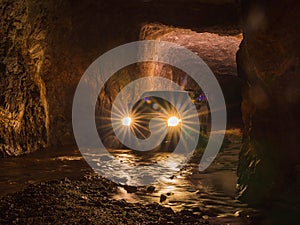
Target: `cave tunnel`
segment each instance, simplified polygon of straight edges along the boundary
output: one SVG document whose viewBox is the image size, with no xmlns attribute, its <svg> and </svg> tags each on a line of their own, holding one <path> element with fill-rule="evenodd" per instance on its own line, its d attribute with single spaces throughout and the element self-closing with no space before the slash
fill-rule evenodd
<svg viewBox="0 0 300 225">
<path fill-rule="evenodd" d="M 300 171 L 299 150 L 299 54 L 300 4 L 295 0 L 280 1 L 216 0 L 177 0 L 79 1 L 45 1 L 27 0 L 11 1 L 5 0 L 0 3 L 1 20 L 0 83 L 0 158 L 1 162 L 0 191 L 1 224 L 54 223 L 118 224 L 122 223 L 135 224 L 206 224 L 299 224 L 299 175 Z M 227 110 L 227 128 L 223 145 L 215 161 L 206 172 L 195 171 L 192 165 L 199 162 L 199 153 L 195 153 L 187 165 L 177 174 L 158 184 L 144 187 L 129 185 L 125 183 L 116 184 L 103 178 L 95 176 L 82 157 L 76 145 L 72 125 L 72 105 L 77 85 L 87 69 L 99 56 L 112 49 L 130 42 L 147 40 L 166 41 L 187 48 L 202 59 L 209 67 L 218 81 L 224 96 Z M 95 111 L 100 124 L 99 137 L 115 158 L 134 164 L 140 163 L 149 155 L 132 154 L 118 141 L 108 120 L 103 122 L 101 118 L 110 118 L 112 103 L 122 88 L 134 80 L 150 74 L 171 80 L 187 91 L 202 90 L 189 75 L 175 67 L 158 62 L 145 62 L 132 64 L 118 71 L 105 83 L 98 96 Z M 59 211 L 60 203 L 55 201 L 55 194 L 65 202 Z M 111 157 L 104 156 L 100 159 L 109 164 Z M 165 156 L 158 155 L 151 164 Z M 41 211 L 33 212 L 35 208 L 41 208 Z M 94 211 L 94 217 L 88 212 Z M 118 210 L 125 213 L 116 214 Z"/>
</svg>

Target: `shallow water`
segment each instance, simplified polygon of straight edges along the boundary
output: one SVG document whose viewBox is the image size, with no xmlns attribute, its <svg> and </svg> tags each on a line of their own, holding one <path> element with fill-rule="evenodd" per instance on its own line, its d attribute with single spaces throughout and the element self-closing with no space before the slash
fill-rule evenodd
<svg viewBox="0 0 300 225">
<path fill-rule="evenodd" d="M 73 147 L 66 147 L 58 151 L 53 150 L 36 152 L 29 155 L 25 155 L 15 158 L 0 158 L 0 197 L 10 193 L 16 192 L 21 190 L 30 184 L 38 183 L 51 180 L 60 179 L 66 177 L 70 177 L 74 178 L 82 176 L 91 170 L 87 164 L 83 159 L 79 151 Z"/>
<path fill-rule="evenodd" d="M 241 137 L 239 132 L 236 130 L 227 136 L 230 142 L 218 155 L 211 166 L 204 172 L 198 171 L 197 157 L 193 157 L 190 163 L 186 165 L 178 172 L 174 176 L 164 179 L 158 183 L 154 184 L 155 189 L 153 193 L 147 192 L 146 188 L 140 187 L 135 193 L 129 193 L 122 187 L 119 188 L 119 193 L 113 197 L 117 199 L 124 199 L 130 202 L 159 202 L 161 195 L 166 196 L 166 200 L 161 203 L 169 207 L 176 211 L 185 209 L 197 214 L 201 212 L 204 218 L 208 219 L 213 224 L 252 224 L 252 220 L 259 215 L 259 212 L 251 208 L 235 199 L 236 191 L 236 182 L 237 178 L 236 171 L 238 163 L 238 156 L 241 144 Z M 116 152 L 115 154 L 124 161 L 128 160 L 128 154 L 121 153 Z M 163 157 L 162 153 L 159 157 Z"/>
<path fill-rule="evenodd" d="M 155 190 L 152 192 L 147 191 L 147 187 L 140 187 L 133 193 L 128 193 L 124 187 L 119 186 L 117 195 L 111 196 L 115 199 L 124 199 L 130 202 L 141 202 L 145 203 L 154 202 L 160 202 L 161 195 L 166 196 L 166 200 L 162 202 L 163 205 L 171 207 L 174 211 L 185 209 L 191 211 L 196 214 L 202 213 L 203 217 L 209 220 L 213 224 L 250 224 L 253 219 L 259 213 L 234 199 L 235 198 L 236 172 L 239 150 L 241 143 L 241 137 L 239 131 L 234 131 L 227 135 L 230 141 L 219 154 L 211 166 L 204 172 L 198 172 L 197 155 L 179 171 L 172 176 L 167 176 L 159 182 L 154 184 Z M 92 170 L 83 159 L 80 153 L 76 148 L 67 147 L 59 151 L 45 151 L 34 153 L 30 155 L 17 158 L 0 158 L 0 196 L 21 190 L 29 184 L 68 177 L 74 178 L 82 176 Z M 167 157 L 169 153 L 157 153 L 153 155 L 135 155 L 129 150 L 113 150 L 113 155 L 124 163 L 139 165 L 140 164 L 154 163 L 155 161 L 162 160 Z"/>
</svg>

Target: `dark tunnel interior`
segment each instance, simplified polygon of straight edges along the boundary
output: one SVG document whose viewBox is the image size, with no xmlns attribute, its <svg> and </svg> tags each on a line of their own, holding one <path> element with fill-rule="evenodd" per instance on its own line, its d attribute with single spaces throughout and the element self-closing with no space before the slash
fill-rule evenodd
<svg viewBox="0 0 300 225">
<path fill-rule="evenodd" d="M 52 0 L 48 1 L 26 0 L 11 1 L 3 0 L 0 4 L 0 213 L 0 224 L 258 224 L 299 224 L 300 196 L 299 110 L 300 92 L 299 63 L 300 41 L 300 3 L 295 0 L 278 1 L 254 0 L 122 0 L 102 1 Z M 92 106 L 98 142 L 102 142 L 105 150 L 97 153 L 90 139 L 91 135 L 82 133 L 88 145 L 83 147 L 76 134 L 76 119 L 81 121 L 82 127 L 89 127 L 89 117 L 84 112 L 82 118 L 75 118 L 74 108 L 79 85 L 85 81 L 92 95 L 82 99 L 82 113 Z M 138 138 L 144 135 L 140 130 L 147 129 L 147 134 L 142 140 L 146 140 L 162 128 L 151 129 L 150 118 L 159 118 L 168 133 L 162 139 L 164 143 L 152 151 L 136 150 L 123 143 L 116 129 L 123 129 L 124 140 L 129 140 L 133 125 L 146 128 L 135 129 Z M 139 47 L 138 56 L 147 60 L 133 62 L 114 71 L 106 80 L 105 71 L 113 72 L 114 66 L 131 60 L 127 49 L 119 51 L 126 57 L 120 59 L 114 58 L 99 67 L 99 71 L 92 71 L 93 65 L 113 50 L 125 47 L 134 42 L 145 43 L 156 43 L 151 47 Z M 189 97 L 194 107 L 187 107 L 181 115 L 179 107 L 189 105 L 186 101 L 171 100 L 166 106 L 159 100 L 140 93 L 165 91 L 169 93 L 174 86 L 178 92 Z M 193 66 L 190 61 L 182 62 L 181 52 L 185 50 L 205 64 L 200 73 L 194 76 L 188 73 Z M 224 129 L 215 129 L 215 115 L 220 115 L 223 109 L 226 113 L 226 123 Z M 217 89 L 212 87 L 210 82 L 215 82 L 220 89 L 226 107 L 215 106 Z M 176 151 L 178 143 L 188 149 L 197 135 L 194 152 Z M 129 111 L 131 100 L 141 97 L 141 109 Z M 206 156 L 210 166 L 204 172 L 198 169 Z M 207 155 L 210 139 L 218 154 Z M 121 103 L 117 108 L 118 118 L 111 112 L 118 99 Z M 168 135 L 178 128 L 175 143 Z M 131 94 L 120 95 L 127 87 L 131 87 Z M 170 59 L 179 64 L 182 68 L 166 63 Z M 172 115 L 170 110 L 169 103 L 179 111 Z M 84 75 L 88 73 L 97 74 L 89 80 Z M 161 43 L 168 43 L 172 48 L 161 48 Z M 211 75 L 213 79 L 205 79 L 202 72 Z M 130 86 L 134 81 L 145 79 L 142 83 Z M 191 117 L 199 122 L 199 128 L 193 123 Z M 223 140 L 218 147 L 218 136 Z M 134 143 L 144 143 L 133 138 Z M 204 86 L 198 85 L 202 78 Z M 166 56 L 167 60 L 158 61 Z M 96 100 L 90 104 L 90 98 Z"/>
</svg>

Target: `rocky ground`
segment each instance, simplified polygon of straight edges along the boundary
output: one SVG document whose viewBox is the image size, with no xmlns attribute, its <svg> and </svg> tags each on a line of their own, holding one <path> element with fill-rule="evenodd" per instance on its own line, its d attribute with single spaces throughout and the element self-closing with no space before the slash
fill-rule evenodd
<svg viewBox="0 0 300 225">
<path fill-rule="evenodd" d="M 179 177 L 174 176 L 167 181 L 154 186 L 138 187 L 118 185 L 94 174 L 89 166 L 85 163 L 78 150 L 67 148 L 60 151 L 35 152 L 30 156 L 24 156 L 20 158 L 8 158 L 0 160 L 1 167 L 0 172 L 0 224 L 135 224 L 220 224 L 220 218 L 215 221 L 219 215 L 230 215 L 223 224 L 245 224 L 244 216 L 238 217 L 234 213 L 238 211 L 246 215 L 245 209 L 241 208 L 229 196 L 217 194 L 216 190 L 207 190 L 201 184 L 208 186 L 215 184 L 214 179 L 219 179 L 217 171 L 223 167 L 217 166 L 224 161 L 222 157 L 216 160 L 215 169 L 205 174 L 195 173 L 193 165 L 199 163 L 200 151 L 192 157 L 191 162 L 180 173 Z M 230 169 L 236 168 L 237 156 L 234 152 L 234 157 L 228 160 L 230 148 L 227 148 L 227 161 Z M 122 150 L 116 151 L 117 156 L 122 157 L 122 160 L 131 162 L 134 158 Z M 240 134 L 237 129 L 238 134 L 232 136 L 234 140 L 240 140 Z M 234 143 L 227 131 L 227 136 L 232 143 L 231 147 L 235 149 Z M 226 174 L 226 187 L 231 182 Z M 169 190 L 170 185 L 176 189 Z M 238 223 L 231 223 L 233 221 Z"/>
<path fill-rule="evenodd" d="M 296 199 L 292 202 L 281 201 L 269 203 L 267 209 L 252 209 L 234 199 L 234 193 L 236 178 L 235 171 L 237 160 L 237 149 L 240 144 L 240 130 L 227 131 L 225 145 L 209 169 L 204 173 L 200 173 L 193 167 L 199 162 L 200 152 L 196 152 L 187 165 L 177 175 L 162 183 L 155 184 L 155 186 L 139 187 L 118 185 L 93 173 L 89 167 L 80 156 L 78 151 L 72 151 L 68 149 L 58 152 L 33 153 L 30 157 L 24 156 L 17 159 L 9 158 L 0 160 L 1 167 L 0 172 L 0 225 L 5 224 L 205 224 L 218 225 L 222 224 L 241 225 L 298 225 L 300 220 L 298 215 L 299 209 L 296 198 L 299 194 L 290 196 L 286 199 Z M 119 153 L 118 158 L 123 154 Z"/>
<path fill-rule="evenodd" d="M 207 220 L 206 222 L 199 213 L 195 214 L 186 210 L 175 212 L 170 208 L 164 207 L 157 203 L 146 204 L 132 203 L 128 203 L 124 200 L 112 200 L 109 196 L 115 192 L 117 187 L 114 183 L 93 174 L 89 174 L 79 179 L 65 179 L 46 182 L 29 186 L 22 191 L 12 194 L 7 195 L 0 200 L 0 224 L 209 224 Z"/>
</svg>

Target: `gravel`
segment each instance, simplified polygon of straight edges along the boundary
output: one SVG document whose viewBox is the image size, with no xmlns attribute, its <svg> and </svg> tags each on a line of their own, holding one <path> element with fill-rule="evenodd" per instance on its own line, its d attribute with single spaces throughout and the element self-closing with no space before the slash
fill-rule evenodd
<svg viewBox="0 0 300 225">
<path fill-rule="evenodd" d="M 118 187 L 115 183 L 93 174 L 90 174 L 78 179 L 71 179 L 65 178 L 61 180 L 50 181 L 31 185 L 19 192 L 7 195 L 0 199 L 0 224 L 107 224 L 185 224 L 209 224 L 204 220 L 199 212 L 196 214 L 191 211 L 184 210 L 179 212 L 175 212 L 170 208 L 165 207 L 157 203 L 146 204 L 134 203 L 128 203 L 124 200 L 115 200 L 110 197 L 113 193 L 116 193 Z"/>
</svg>

